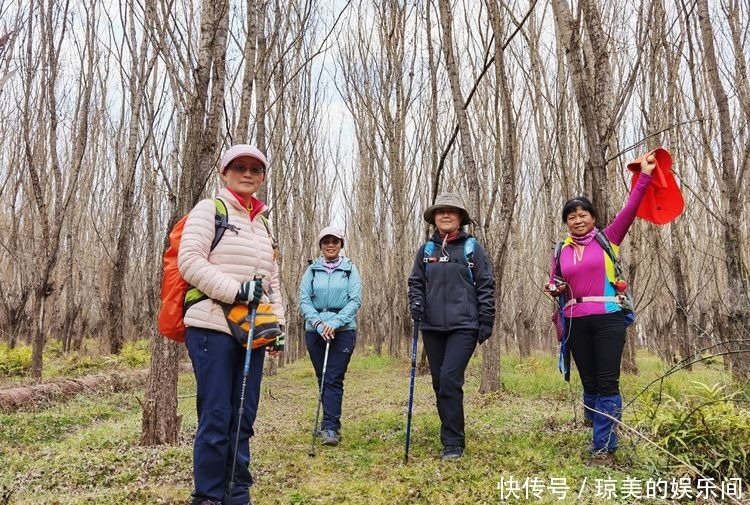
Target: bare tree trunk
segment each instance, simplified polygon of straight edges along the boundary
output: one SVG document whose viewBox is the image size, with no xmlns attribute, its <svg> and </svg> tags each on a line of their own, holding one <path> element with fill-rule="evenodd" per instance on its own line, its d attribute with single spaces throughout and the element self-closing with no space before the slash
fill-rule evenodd
<svg viewBox="0 0 750 505">
<path fill-rule="evenodd" d="M 595 0 L 581 0 L 584 21 L 594 54 L 593 65 L 589 66 L 584 62 L 583 33 L 580 19 L 572 16 L 567 0 L 551 0 L 559 39 L 564 47 L 583 128 L 589 158 L 585 161 L 585 190 L 590 194 L 599 214 L 598 224 L 608 223 L 613 214 L 612 205 L 608 190 L 608 175 L 606 159 L 606 152 L 612 133 L 612 80 L 609 62 L 609 52 L 606 47 L 606 37 L 602 28 L 600 15 Z"/>
<path fill-rule="evenodd" d="M 723 216 L 725 261 L 727 277 L 726 296 L 731 302 L 727 304 L 729 313 L 728 322 L 731 335 L 727 335 L 724 339 L 748 339 L 750 324 L 750 294 L 748 290 L 748 271 L 743 262 L 742 253 L 742 233 L 739 225 L 743 222 L 743 208 L 740 197 L 744 181 L 738 178 L 739 172 L 735 164 L 733 148 L 734 133 L 732 127 L 728 99 L 721 80 L 714 45 L 714 38 L 707 0 L 697 0 L 697 11 L 705 53 L 705 64 L 717 109 L 720 130 L 722 201 L 724 208 Z M 750 377 L 750 344 L 743 342 L 733 348 L 745 351 L 732 357 L 732 371 L 739 379 L 746 380 Z"/>
<path fill-rule="evenodd" d="M 690 357 L 694 354 L 692 343 L 691 335 L 688 324 L 688 296 L 686 284 L 686 272 L 683 267 L 683 258 L 684 250 L 682 246 L 681 222 L 672 223 L 672 271 L 676 287 L 675 296 L 675 309 L 676 333 L 680 351 L 680 358 L 684 360 Z M 686 366 L 686 370 L 692 370 L 692 364 Z"/>
<path fill-rule="evenodd" d="M 473 152 L 473 145 L 467 112 L 464 106 L 464 99 L 460 85 L 459 69 L 454 54 L 453 29 L 453 17 L 448 0 L 438 0 L 440 16 L 440 22 L 443 38 L 442 49 L 444 54 L 453 105 L 459 129 L 461 152 L 467 180 L 468 196 L 468 208 L 473 220 L 478 223 L 483 223 L 483 214 L 480 205 L 480 187 L 476 164 Z M 484 236 L 481 226 L 474 228 L 474 233 L 481 242 Z"/>
<path fill-rule="evenodd" d="M 41 378 L 44 347 L 48 322 L 45 318 L 48 311 L 48 300 L 55 290 L 53 278 L 61 247 L 61 234 L 74 197 L 77 192 L 77 184 L 87 144 L 90 100 L 93 84 L 94 41 L 95 33 L 93 21 L 96 11 L 92 6 L 86 20 L 86 38 L 84 54 L 86 59 L 86 69 L 79 82 L 77 104 L 81 112 L 73 134 L 74 142 L 70 161 L 71 165 L 64 178 L 60 168 L 57 147 L 58 140 L 57 79 L 59 68 L 59 52 L 56 46 L 53 19 L 56 15 L 54 2 L 50 1 L 46 8 L 41 7 L 42 52 L 44 56 L 45 70 L 42 75 L 49 125 L 45 146 L 39 145 L 38 140 L 32 140 L 31 135 L 29 100 L 25 101 L 24 133 L 26 161 L 30 179 L 31 191 L 42 228 L 41 234 L 43 242 L 34 292 L 37 320 L 34 330 L 32 350 L 32 377 Z M 49 159 L 48 170 L 52 177 L 54 188 L 44 188 L 37 165 Z M 30 16 L 27 49 L 27 58 L 32 58 L 32 21 Z M 27 73 L 27 83 L 31 84 L 32 76 Z M 60 13 L 64 19 L 67 15 L 67 9 Z"/>
<path fill-rule="evenodd" d="M 220 114 L 222 109 L 225 71 L 223 64 L 225 51 L 228 19 L 228 4 L 224 1 L 203 0 L 201 12 L 201 33 L 197 67 L 194 72 L 195 80 L 187 117 L 188 131 L 185 141 L 184 169 L 181 177 L 177 208 L 170 221 L 170 229 L 179 216 L 186 214 L 195 204 L 203 191 L 205 180 L 214 168 Z M 177 439 L 181 420 L 177 413 L 177 397 L 178 345 L 154 333 L 152 338 L 150 372 L 143 407 L 141 445 L 157 445 L 174 443 Z M 213 100 L 208 101 L 209 89 Z"/>
<path fill-rule="evenodd" d="M 253 92 L 256 78 L 256 62 L 258 50 L 257 39 L 258 29 L 264 30 L 264 26 L 258 24 L 258 16 L 263 9 L 263 7 L 257 8 L 255 0 L 247 0 L 247 32 L 243 54 L 245 67 L 242 82 L 242 91 L 240 103 L 240 110 L 238 122 L 232 139 L 234 144 L 239 143 L 247 142 L 250 116 Z"/>
<path fill-rule="evenodd" d="M 507 261 L 510 232 L 516 204 L 516 168 L 518 164 L 516 123 L 510 87 L 508 82 L 503 45 L 505 29 L 505 20 L 495 1 L 489 0 L 487 4 L 494 34 L 495 74 L 496 90 L 495 97 L 495 107 L 500 113 L 496 115 L 496 130 L 501 137 L 494 143 L 495 174 L 501 182 L 499 207 L 502 211 L 498 227 L 498 239 L 493 260 L 493 268 L 496 285 L 496 314 L 502 314 L 502 308 L 504 272 Z M 479 391 L 485 393 L 500 390 L 500 343 L 496 337 L 486 341 L 482 350 L 482 371 Z M 484 226 L 488 237 L 490 220 L 488 216 Z M 489 208 L 495 207 L 493 202 Z"/>
<path fill-rule="evenodd" d="M 176 388 L 179 352 L 179 346 L 172 341 L 156 334 L 152 339 L 151 351 L 152 357 L 146 388 L 146 393 L 143 405 L 141 436 L 140 445 L 152 445 L 173 444 L 177 442 L 181 424 L 182 416 L 177 414 L 177 399 Z"/>
<path fill-rule="evenodd" d="M 109 346 L 111 354 L 120 354 L 124 341 L 123 294 L 133 233 L 133 225 L 136 214 L 141 210 L 134 198 L 136 178 L 143 149 L 140 131 L 144 97 L 149 77 L 156 58 L 147 61 L 149 31 L 150 27 L 145 25 L 138 54 L 131 54 L 130 74 L 127 76 L 129 83 L 130 120 L 124 165 L 118 172 L 123 176 L 122 191 L 120 198 L 120 219 L 114 253 L 115 257 L 110 269 L 110 286 L 105 314 L 106 330 L 109 341 Z M 130 38 L 134 45 L 136 38 L 134 12 L 136 7 L 131 0 L 125 5 L 126 12 L 123 18 L 128 19 Z"/>
</svg>

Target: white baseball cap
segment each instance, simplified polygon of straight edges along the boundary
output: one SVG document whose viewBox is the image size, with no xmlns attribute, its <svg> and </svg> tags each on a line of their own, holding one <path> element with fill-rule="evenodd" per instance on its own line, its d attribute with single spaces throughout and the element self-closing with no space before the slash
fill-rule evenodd
<svg viewBox="0 0 750 505">
<path fill-rule="evenodd" d="M 256 159 L 260 161 L 265 169 L 268 170 L 268 162 L 264 154 L 256 147 L 246 144 L 237 144 L 226 150 L 221 159 L 220 169 L 220 173 L 224 174 L 227 166 L 235 159 L 243 156 L 248 156 Z"/>
<path fill-rule="evenodd" d="M 328 226 L 323 228 L 318 235 L 318 242 L 319 246 L 322 239 L 326 236 L 333 236 L 341 240 L 343 247 L 344 239 L 344 234 L 339 228 L 332 226 Z"/>
</svg>

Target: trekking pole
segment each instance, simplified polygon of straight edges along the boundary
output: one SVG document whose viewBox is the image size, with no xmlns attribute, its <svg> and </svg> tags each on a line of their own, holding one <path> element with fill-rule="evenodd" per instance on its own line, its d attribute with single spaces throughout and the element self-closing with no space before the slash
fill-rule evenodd
<svg viewBox="0 0 750 505">
<path fill-rule="evenodd" d="M 255 320 L 259 301 L 248 305 L 250 309 L 249 317 L 250 327 L 248 334 L 247 347 L 245 357 L 241 390 L 240 403 L 238 411 L 237 431 L 235 437 L 233 461 L 228 493 L 229 498 L 231 502 L 231 496 L 233 491 L 235 471 L 237 459 L 239 442 L 241 424 L 244 411 L 244 403 L 247 380 L 249 372 L 252 350 L 252 345 L 255 327 Z M 253 281 L 261 280 L 263 276 L 255 275 Z"/>
<path fill-rule="evenodd" d="M 410 386 L 407 421 L 405 445 L 404 464 L 408 464 L 409 449 L 410 443 L 410 436 L 412 416 L 413 403 L 415 380 L 416 367 L 417 347 L 419 331 L 419 320 L 415 320 L 413 336 L 411 362 L 411 373 Z"/>
<path fill-rule="evenodd" d="M 322 370 L 319 394 L 315 422 L 312 432 L 312 438 L 311 449 L 307 456 L 311 457 L 316 457 L 315 445 L 318 428 L 318 424 L 322 401 L 324 384 L 330 345 L 330 340 L 326 340 L 326 345 L 323 366 Z"/>
</svg>

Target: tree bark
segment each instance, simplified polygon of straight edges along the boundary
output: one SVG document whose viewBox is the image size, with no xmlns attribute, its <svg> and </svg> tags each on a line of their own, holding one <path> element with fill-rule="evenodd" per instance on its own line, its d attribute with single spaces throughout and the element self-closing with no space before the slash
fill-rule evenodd
<svg viewBox="0 0 750 505">
<path fill-rule="evenodd" d="M 467 204 L 469 212 L 472 218 L 479 225 L 473 227 L 474 233 L 481 242 L 484 235 L 482 228 L 483 214 L 480 205 L 480 185 L 473 150 L 473 144 L 467 111 L 464 106 L 465 101 L 460 86 L 459 68 L 454 55 L 453 28 L 453 17 L 448 0 L 439 0 L 440 23 L 443 37 L 442 48 L 445 60 L 453 105 L 459 129 L 461 156 L 467 181 L 468 199 Z"/>
<path fill-rule="evenodd" d="M 143 147 L 141 137 L 141 119 L 146 85 L 155 62 L 155 57 L 147 61 L 147 54 L 149 49 L 148 34 L 150 27 L 145 25 L 140 46 L 137 56 L 133 53 L 128 78 L 129 85 L 128 94 L 130 105 L 130 119 L 124 164 L 118 171 L 123 177 L 119 202 L 120 210 L 120 218 L 114 254 L 114 261 L 110 266 L 110 285 L 105 312 L 106 330 L 109 341 L 110 354 L 120 354 L 124 341 L 123 295 L 133 234 L 133 225 L 137 213 L 141 211 L 141 206 L 137 205 L 134 197 L 137 174 Z M 134 13 L 135 7 L 131 0 L 126 5 L 130 41 L 135 44 L 136 37 Z"/>
<path fill-rule="evenodd" d="M 496 314 L 501 314 L 503 307 L 503 290 L 504 272 L 507 261 L 510 232 L 514 216 L 517 197 L 516 192 L 516 169 L 519 159 L 517 148 L 516 122 L 510 88 L 508 81 L 503 44 L 505 20 L 496 3 L 491 0 L 487 3 L 494 35 L 495 95 L 496 122 L 495 128 L 499 137 L 494 144 L 495 175 L 500 181 L 500 200 L 499 207 L 502 211 L 498 226 L 498 239 L 493 260 L 493 270 L 496 283 L 495 301 L 496 305 Z M 482 351 L 482 370 L 480 384 L 480 392 L 486 393 L 500 390 L 500 343 L 496 337 L 485 342 Z M 489 231 L 489 218 L 484 225 Z"/>
<path fill-rule="evenodd" d="M 611 129 L 612 105 L 612 85 L 611 70 L 609 66 L 609 54 L 598 8 L 594 0 L 581 0 L 584 20 L 594 53 L 594 64 L 590 66 L 584 61 L 583 34 L 580 20 L 573 17 L 567 0 L 551 0 L 558 37 L 564 48 L 587 148 L 588 158 L 585 162 L 585 192 L 591 195 L 598 214 L 597 224 L 608 223 L 613 214 L 608 188 L 608 173 L 606 159 L 606 153 L 610 138 L 614 132 Z"/>
<path fill-rule="evenodd" d="M 180 216 L 188 213 L 200 197 L 206 180 L 215 166 L 219 117 L 222 109 L 225 71 L 224 64 L 228 18 L 228 5 L 226 1 L 203 0 L 201 14 L 201 32 L 198 64 L 193 74 L 195 79 L 187 116 L 188 131 L 185 141 L 184 169 L 179 186 L 178 205 L 170 220 L 169 230 Z M 143 410 L 141 440 L 141 445 L 173 444 L 177 439 L 181 420 L 177 413 L 177 399 L 178 345 L 154 332 L 152 337 L 150 370 Z M 209 89 L 213 100 L 208 101 Z"/>
<path fill-rule="evenodd" d="M 747 339 L 750 326 L 750 293 L 748 293 L 748 271 L 742 257 L 742 233 L 739 225 L 743 222 L 743 209 L 740 191 L 743 181 L 738 179 L 738 172 L 735 162 L 733 148 L 734 135 L 729 107 L 728 98 L 720 77 L 714 44 L 714 38 L 707 0 L 697 0 L 697 12 L 705 53 L 705 65 L 716 105 L 720 131 L 721 171 L 721 191 L 724 214 L 723 220 L 725 263 L 727 277 L 726 296 L 731 302 L 726 305 L 728 309 L 728 323 L 731 334 L 724 337 L 734 340 Z M 745 351 L 731 356 L 732 370 L 738 379 L 747 380 L 750 376 L 750 343 L 741 341 L 732 348 Z"/>
</svg>

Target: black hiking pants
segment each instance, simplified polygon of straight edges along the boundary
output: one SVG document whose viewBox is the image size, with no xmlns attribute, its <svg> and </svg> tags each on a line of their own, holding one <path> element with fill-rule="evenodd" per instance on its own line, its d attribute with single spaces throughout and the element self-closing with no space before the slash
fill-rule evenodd
<svg viewBox="0 0 750 505">
<path fill-rule="evenodd" d="M 467 329 L 461 329 L 447 332 L 424 330 L 422 335 L 431 373 L 433 386 L 436 396 L 438 413 L 441 421 L 441 441 L 444 447 L 449 446 L 456 446 L 465 447 L 463 396 L 463 387 L 466 368 L 477 344 L 477 330 Z"/>
<path fill-rule="evenodd" d="M 570 328 L 569 339 L 572 354 L 579 372 L 583 388 L 585 394 L 600 396 L 608 396 L 619 395 L 619 383 L 621 362 L 625 341 L 625 335 L 624 316 L 621 310 L 613 313 L 592 315 L 570 318 L 566 321 Z"/>
</svg>

